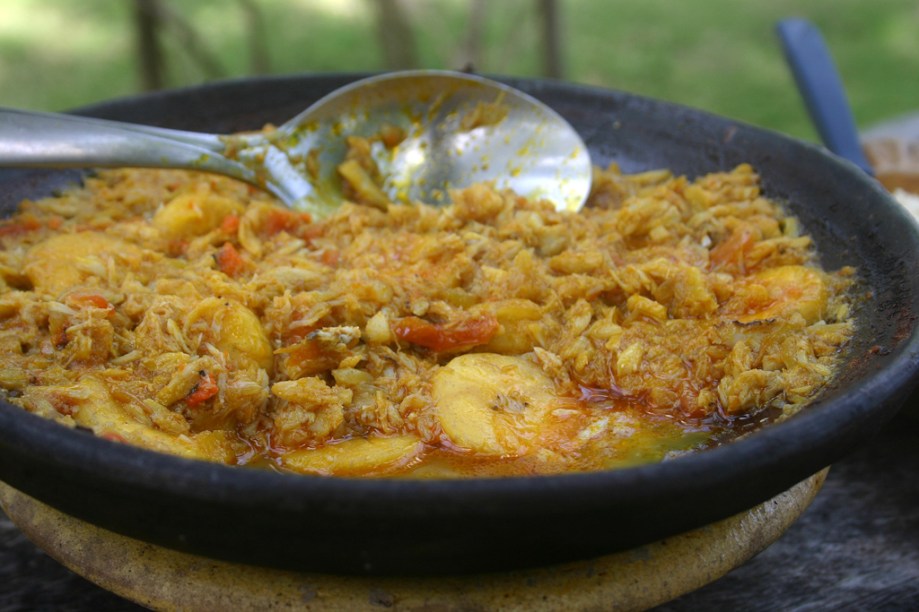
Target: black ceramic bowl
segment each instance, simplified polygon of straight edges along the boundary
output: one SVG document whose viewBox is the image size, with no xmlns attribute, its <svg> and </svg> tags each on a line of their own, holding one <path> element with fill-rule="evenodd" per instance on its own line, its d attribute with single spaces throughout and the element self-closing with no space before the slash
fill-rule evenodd
<svg viewBox="0 0 919 612">
<path fill-rule="evenodd" d="M 874 433 L 895 411 L 916 378 L 919 361 L 916 316 L 919 310 L 919 236 L 906 215 L 874 181 L 819 148 L 720 117 L 624 93 L 545 81 L 509 80 L 554 107 L 582 133 L 597 165 L 617 161 L 626 172 L 665 167 L 693 176 L 749 162 L 761 173 L 766 195 L 786 202 L 815 240 L 825 266 L 855 265 L 871 297 L 856 314 L 858 329 L 839 379 L 799 415 L 719 448 L 656 465 L 589 474 L 452 481 L 365 480 L 291 475 L 190 461 L 113 443 L 39 418 L 7 404 L 0 405 L 0 479 L 64 512 L 122 533 L 170 547 L 225 559 L 288 568 L 348 573 L 425 574 L 497 570 L 589 557 L 641 544 L 717 520 L 760 503 L 843 456 Z M 242 80 L 121 100 L 82 110 L 86 114 L 185 129 L 227 132 L 259 128 L 266 122 L 281 123 L 324 94 L 356 78 L 353 74 Z M 0 171 L 0 209 L 8 214 L 22 198 L 42 196 L 80 177 L 76 172 Z"/>
</svg>

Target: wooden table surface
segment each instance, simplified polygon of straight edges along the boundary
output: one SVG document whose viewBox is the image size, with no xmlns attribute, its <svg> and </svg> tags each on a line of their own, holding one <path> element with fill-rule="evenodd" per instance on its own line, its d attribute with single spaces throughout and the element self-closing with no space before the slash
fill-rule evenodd
<svg viewBox="0 0 919 612">
<path fill-rule="evenodd" d="M 900 416 L 885 428 L 880 435 L 831 469 L 829 478 L 813 505 L 778 542 L 744 565 L 714 583 L 659 608 L 665 611 L 706 610 L 919 610 L 919 420 Z M 35 547 L 0 512 L 0 610 L 6 612 L 18 610 L 63 609 L 74 611 L 116 611 L 141 609 L 93 585 L 59 565 Z M 909 402 L 919 404 L 919 395 Z"/>
</svg>

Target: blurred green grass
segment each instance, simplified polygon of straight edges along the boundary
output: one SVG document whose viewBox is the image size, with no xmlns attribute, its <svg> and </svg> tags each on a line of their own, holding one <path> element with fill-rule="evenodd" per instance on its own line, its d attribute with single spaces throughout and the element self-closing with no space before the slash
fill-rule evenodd
<svg viewBox="0 0 919 612">
<path fill-rule="evenodd" d="M 830 0 L 753 2 L 706 0 L 675 2 L 668 0 L 560 0 L 566 80 L 621 89 L 685 104 L 815 141 L 816 137 L 782 57 L 774 31 L 775 21 L 790 16 L 806 17 L 820 27 L 836 59 L 859 124 L 864 126 L 915 110 L 919 102 L 919 4 L 913 0 Z M 139 91 L 131 2 L 106 0 L 4 0 L 0 7 L 0 105 L 58 111 Z M 374 71 L 384 68 L 374 25 L 374 0 L 260 0 L 272 73 Z M 540 36 L 534 0 L 506 0 L 488 3 L 479 73 L 540 76 Z M 171 6 L 188 20 L 219 59 L 223 78 L 249 75 L 244 12 L 238 3 L 224 0 L 171 1 Z M 465 0 L 408 0 L 422 67 L 456 68 L 469 17 L 469 3 Z M 170 87 L 190 85 L 207 79 L 174 37 L 164 36 Z"/>
</svg>

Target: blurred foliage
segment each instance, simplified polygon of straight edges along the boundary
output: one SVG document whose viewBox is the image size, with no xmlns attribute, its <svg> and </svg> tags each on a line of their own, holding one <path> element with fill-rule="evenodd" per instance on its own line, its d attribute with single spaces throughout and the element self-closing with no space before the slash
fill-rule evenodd
<svg viewBox="0 0 919 612">
<path fill-rule="evenodd" d="M 919 102 L 919 4 L 913 0 L 832 0 L 748 2 L 733 0 L 698 0 L 690 3 L 664 0 L 559 0 L 565 80 L 626 90 L 700 108 L 809 139 L 816 139 L 784 61 L 773 30 L 776 20 L 791 16 L 807 17 L 821 28 L 839 67 L 859 123 L 865 125 L 916 109 Z M 39 109 L 60 110 L 138 92 L 140 87 L 132 3 L 125 0 L 4 0 L 0 6 L 0 105 Z M 376 27 L 376 0 L 254 0 L 264 21 L 264 39 L 271 73 L 376 71 L 384 68 Z M 167 87 L 184 86 L 215 78 L 251 75 L 245 3 L 226 0 L 166 1 L 194 29 L 201 43 L 219 60 L 219 75 L 205 73 L 174 33 L 162 31 Z M 541 72 L 541 32 L 535 0 L 504 0 L 485 4 L 476 70 L 490 74 L 539 76 Z M 405 0 L 421 67 L 460 68 L 468 36 L 472 0 Z"/>
</svg>

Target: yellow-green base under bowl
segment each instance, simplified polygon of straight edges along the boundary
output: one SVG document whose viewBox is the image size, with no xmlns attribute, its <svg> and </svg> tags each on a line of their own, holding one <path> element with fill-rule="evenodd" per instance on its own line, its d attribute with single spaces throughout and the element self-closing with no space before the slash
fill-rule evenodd
<svg viewBox="0 0 919 612">
<path fill-rule="evenodd" d="M 771 545 L 809 507 L 829 472 L 824 470 L 759 506 L 708 526 L 621 553 L 537 569 L 467 576 L 427 578 L 357 577 L 283 571 L 229 563 L 178 552 L 122 536 L 64 514 L 0 482 L 0 504 L 13 522 L 38 546 L 71 570 L 104 588 L 138 604 L 159 610 L 224 609 L 378 610 L 382 609 L 439 611 L 518 609 L 527 611 L 601 609 L 644 609 L 686 594 L 717 579 Z"/>
</svg>

